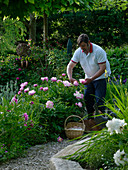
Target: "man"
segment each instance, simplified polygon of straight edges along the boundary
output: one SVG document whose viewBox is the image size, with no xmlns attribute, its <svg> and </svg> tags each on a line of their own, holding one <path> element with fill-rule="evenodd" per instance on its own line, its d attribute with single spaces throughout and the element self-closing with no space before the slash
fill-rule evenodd
<svg viewBox="0 0 128 170">
<path fill-rule="evenodd" d="M 104 104 L 104 100 L 106 93 L 106 84 L 107 86 L 105 70 L 107 71 L 107 75 L 109 76 L 111 74 L 110 65 L 107 59 L 106 52 L 99 46 L 93 43 L 91 43 L 87 34 L 82 34 L 78 37 L 77 41 L 79 48 L 75 51 L 73 56 L 67 67 L 67 74 L 70 81 L 72 83 L 77 80 L 72 77 L 73 69 L 79 61 L 85 73 L 85 84 L 84 82 L 85 87 L 84 96 L 87 110 L 88 114 L 88 119 L 94 119 L 93 115 L 94 111 L 94 108 L 95 100 L 98 107 L 98 111 L 99 109 L 103 114 L 105 110 Z"/>
</svg>

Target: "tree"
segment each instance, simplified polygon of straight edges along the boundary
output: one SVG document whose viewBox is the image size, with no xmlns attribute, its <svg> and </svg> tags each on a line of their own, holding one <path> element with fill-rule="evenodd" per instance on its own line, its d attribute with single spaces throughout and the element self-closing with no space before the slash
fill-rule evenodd
<svg viewBox="0 0 128 170">
<path fill-rule="evenodd" d="M 48 35 L 47 20 L 48 16 L 56 13 L 60 13 L 66 11 L 72 11 L 76 12 L 80 10 L 84 10 L 94 8 L 111 8 L 111 7 L 116 5 L 118 9 L 123 10 L 127 8 L 128 7 L 127 0 L 66 0 L 68 1 L 62 0 L 40 0 L 42 1 L 36 0 L 0 0 L 0 16 L 4 17 L 5 16 L 9 16 L 13 18 L 19 17 L 20 19 L 21 20 L 25 22 L 27 18 L 28 19 L 29 17 L 29 28 L 30 34 L 29 38 L 34 38 L 35 41 L 35 38 L 31 36 L 34 35 L 36 31 L 36 19 L 35 15 L 40 16 L 44 18 L 43 34 L 44 40 L 45 40 Z M 34 26 L 32 25 L 35 24 Z"/>
<path fill-rule="evenodd" d="M 33 36 L 35 33 L 35 26 L 32 25 L 35 24 L 36 24 L 35 14 L 44 18 L 43 30 L 44 40 L 46 39 L 48 35 L 47 20 L 48 16 L 52 14 L 61 12 L 65 11 L 69 11 L 74 10 L 75 12 L 81 9 L 91 8 L 95 0 L 66 0 L 68 1 L 62 0 L 45 0 L 41 1 L 37 0 L 17 0 L 19 1 L 13 0 L 0 0 L 0 14 L 2 17 L 7 16 L 9 16 L 13 18 L 19 17 L 21 21 L 22 20 L 25 24 L 25 22 L 28 17 L 30 17 L 30 21 L 29 25 L 27 24 L 26 24 L 29 28 L 29 32 L 30 34 L 29 38 L 33 38 L 31 33 L 34 33 Z M 34 40 L 35 42 L 35 37 Z"/>
</svg>

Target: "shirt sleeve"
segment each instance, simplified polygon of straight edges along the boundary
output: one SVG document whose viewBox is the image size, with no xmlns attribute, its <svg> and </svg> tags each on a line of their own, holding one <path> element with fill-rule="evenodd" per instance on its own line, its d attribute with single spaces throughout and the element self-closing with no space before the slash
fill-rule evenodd
<svg viewBox="0 0 128 170">
<path fill-rule="evenodd" d="M 77 63 L 78 63 L 80 59 L 79 60 L 80 57 L 78 56 L 80 56 L 78 48 L 74 53 L 72 58 L 71 59 L 72 62 Z"/>
<path fill-rule="evenodd" d="M 101 51 L 97 53 L 97 63 L 100 64 L 106 63 L 107 55 L 106 57 L 106 52 L 103 50 L 99 50 Z"/>
</svg>

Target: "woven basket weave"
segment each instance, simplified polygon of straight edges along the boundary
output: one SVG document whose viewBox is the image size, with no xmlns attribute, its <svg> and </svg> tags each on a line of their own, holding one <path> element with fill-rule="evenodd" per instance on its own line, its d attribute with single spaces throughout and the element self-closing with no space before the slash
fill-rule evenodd
<svg viewBox="0 0 128 170">
<path fill-rule="evenodd" d="M 84 122 L 81 117 L 80 117 L 76 115 L 72 115 L 68 117 L 67 117 L 64 123 L 64 127 L 65 133 L 67 137 L 67 138 L 72 139 L 82 136 L 85 130 L 85 126 Z M 72 117 L 76 117 L 80 119 L 81 122 L 82 120 L 82 123 L 78 122 L 68 122 L 67 124 L 67 120 Z M 76 126 L 82 128 L 79 130 L 71 129 L 74 128 Z"/>
</svg>

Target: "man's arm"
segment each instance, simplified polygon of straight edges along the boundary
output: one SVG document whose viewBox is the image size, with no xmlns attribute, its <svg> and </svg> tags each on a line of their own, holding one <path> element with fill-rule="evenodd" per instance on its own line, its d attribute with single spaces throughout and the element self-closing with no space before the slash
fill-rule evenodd
<svg viewBox="0 0 128 170">
<path fill-rule="evenodd" d="M 72 79 L 72 75 L 73 69 L 77 63 L 75 63 L 71 61 L 70 61 L 68 65 L 67 66 L 67 74 L 70 82 L 73 83 L 75 81 L 77 80 L 73 78 Z"/>
<path fill-rule="evenodd" d="M 91 78 L 87 78 L 85 84 L 84 82 L 85 85 L 89 84 L 89 83 L 97 78 L 102 75 L 105 71 L 106 67 L 106 63 L 102 63 L 104 64 L 99 64 L 99 69 Z"/>
</svg>

